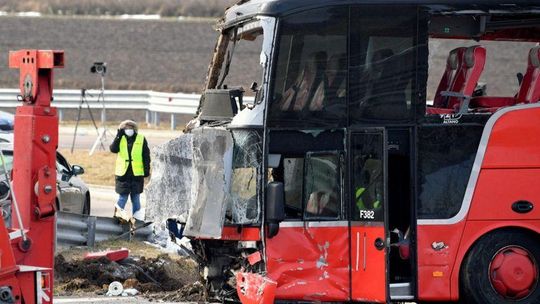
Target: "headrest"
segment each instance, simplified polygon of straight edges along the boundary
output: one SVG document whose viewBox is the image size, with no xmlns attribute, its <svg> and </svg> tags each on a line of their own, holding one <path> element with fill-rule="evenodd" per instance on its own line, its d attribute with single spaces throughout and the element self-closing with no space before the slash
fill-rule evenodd
<svg viewBox="0 0 540 304">
<path fill-rule="evenodd" d="M 457 48 L 450 51 L 447 60 L 447 65 L 450 69 L 455 70 L 458 68 L 459 62 L 459 52 L 461 48 Z"/>
<path fill-rule="evenodd" d="M 476 45 L 474 46 L 468 47 L 466 51 L 465 50 L 464 62 L 466 67 L 470 68 L 474 66 L 476 58 L 475 56 L 476 50 L 483 50 L 485 51 L 484 47 L 480 46 L 481 45 Z"/>
<path fill-rule="evenodd" d="M 529 60 L 531 65 L 535 67 L 540 67 L 540 46 L 536 46 L 531 49 L 529 53 Z"/>
</svg>

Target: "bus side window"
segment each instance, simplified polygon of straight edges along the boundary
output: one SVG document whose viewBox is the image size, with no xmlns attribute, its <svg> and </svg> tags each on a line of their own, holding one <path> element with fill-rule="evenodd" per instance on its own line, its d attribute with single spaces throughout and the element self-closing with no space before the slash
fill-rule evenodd
<svg viewBox="0 0 540 304">
<path fill-rule="evenodd" d="M 351 9 L 351 48 L 350 53 L 355 55 L 350 58 L 351 75 L 349 108 L 350 118 L 353 123 L 360 123 L 364 121 L 406 121 L 413 118 L 414 105 L 417 101 L 415 93 L 416 89 L 417 66 L 416 61 L 418 49 L 423 46 L 417 40 L 417 11 L 413 8 L 401 7 L 390 13 L 387 9 L 360 5 Z"/>
<path fill-rule="evenodd" d="M 277 56 L 275 60 L 275 70 L 271 95 L 272 99 L 270 104 L 269 121 L 271 126 L 326 126 L 343 125 L 347 114 L 346 105 L 348 93 L 348 18 L 344 18 L 348 13 L 348 7 L 330 7 L 310 10 L 289 15 L 280 19 L 280 28 Z"/>
<path fill-rule="evenodd" d="M 303 182 L 304 162 L 304 158 L 284 158 L 283 163 L 283 174 L 282 178 L 284 182 L 285 200 L 285 208 L 286 218 L 291 219 L 302 219 L 302 196 Z"/>
<path fill-rule="evenodd" d="M 352 176 L 353 180 L 352 197 L 352 220 L 356 220 L 379 221 L 383 219 L 384 193 L 384 166 L 382 157 L 383 153 L 382 148 L 382 136 L 378 134 L 364 134 L 353 139 L 352 144 L 353 166 Z"/>
<path fill-rule="evenodd" d="M 340 161 L 339 154 L 321 155 L 313 155 L 308 153 L 305 164 L 304 196 L 305 206 L 305 218 L 336 218 L 340 215 L 341 199 L 341 193 Z"/>
</svg>

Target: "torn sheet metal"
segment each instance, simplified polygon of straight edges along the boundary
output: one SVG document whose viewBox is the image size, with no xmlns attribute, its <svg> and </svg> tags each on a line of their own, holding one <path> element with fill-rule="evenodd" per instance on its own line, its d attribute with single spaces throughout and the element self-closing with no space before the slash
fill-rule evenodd
<svg viewBox="0 0 540 304">
<path fill-rule="evenodd" d="M 282 299 L 302 299 L 310 301 L 348 301 L 350 292 L 349 249 L 349 241 L 348 226 L 344 223 L 343 227 L 310 227 L 299 222 L 297 226 L 292 223 L 286 227 L 281 226 L 278 235 L 266 241 L 266 249 L 268 277 L 277 281 L 276 297 Z M 290 246 L 283 246 L 283 244 L 294 244 L 296 250 L 290 250 Z"/>
<path fill-rule="evenodd" d="M 274 303 L 275 293 L 277 283 L 275 281 L 261 275 L 253 273 L 238 272 L 236 275 L 237 285 L 237 293 L 242 304 L 269 304 Z"/>
<path fill-rule="evenodd" d="M 204 127 L 192 130 L 193 138 L 193 171 L 191 193 L 191 198 L 192 202 L 184 232 L 185 236 L 199 237 L 204 238 L 221 238 L 225 216 L 226 206 L 230 185 L 233 145 L 232 137 L 230 132 L 223 128 L 214 128 Z"/>
<path fill-rule="evenodd" d="M 258 190 L 260 183 L 261 174 L 259 174 L 262 160 L 262 139 L 259 132 L 255 130 L 233 130 L 232 134 L 234 141 L 234 145 L 232 175 L 230 194 L 227 210 L 228 219 L 235 224 L 249 224 L 258 222 L 260 215 L 260 198 L 258 195 Z"/>
<path fill-rule="evenodd" d="M 150 182 L 145 190 L 146 198 L 146 220 L 158 223 L 164 222 L 169 218 L 174 218 L 179 219 L 182 214 L 187 214 L 191 206 L 192 168 L 192 156 L 193 152 L 192 138 L 192 134 L 182 134 L 182 135 L 161 145 L 157 146 L 152 149 L 152 174 Z"/>
</svg>

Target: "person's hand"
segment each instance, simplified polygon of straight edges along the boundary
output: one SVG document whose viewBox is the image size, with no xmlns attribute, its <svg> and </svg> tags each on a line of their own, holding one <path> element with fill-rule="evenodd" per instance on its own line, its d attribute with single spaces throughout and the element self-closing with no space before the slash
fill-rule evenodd
<svg viewBox="0 0 540 304">
<path fill-rule="evenodd" d="M 124 129 L 118 129 L 117 131 L 117 135 L 115 136 L 120 137 L 123 135 L 124 135 Z"/>
</svg>

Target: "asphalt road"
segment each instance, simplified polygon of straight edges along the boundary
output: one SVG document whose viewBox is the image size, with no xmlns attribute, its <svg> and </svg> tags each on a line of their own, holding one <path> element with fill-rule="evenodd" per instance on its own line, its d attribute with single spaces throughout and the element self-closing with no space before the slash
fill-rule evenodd
<svg viewBox="0 0 540 304">
<path fill-rule="evenodd" d="M 91 215 L 109 217 L 113 216 L 114 209 L 114 205 L 118 198 L 118 194 L 115 194 L 114 187 L 106 186 L 92 185 L 88 185 L 90 189 L 91 201 Z M 144 192 L 141 196 L 141 205 L 143 208 L 146 206 L 145 201 L 145 197 Z M 131 213 L 131 203 L 129 200 L 126 209 Z"/>
</svg>

